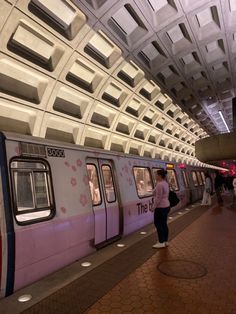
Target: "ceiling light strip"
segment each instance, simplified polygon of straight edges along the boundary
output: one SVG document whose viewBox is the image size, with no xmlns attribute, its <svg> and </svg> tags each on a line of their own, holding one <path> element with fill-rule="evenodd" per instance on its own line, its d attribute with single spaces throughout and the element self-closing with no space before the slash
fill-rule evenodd
<svg viewBox="0 0 236 314">
<path fill-rule="evenodd" d="M 221 110 L 219 110 L 219 115 L 220 113 L 221 118 L 223 121 L 226 128 L 229 133 L 230 131 L 224 117 Z"/>
</svg>

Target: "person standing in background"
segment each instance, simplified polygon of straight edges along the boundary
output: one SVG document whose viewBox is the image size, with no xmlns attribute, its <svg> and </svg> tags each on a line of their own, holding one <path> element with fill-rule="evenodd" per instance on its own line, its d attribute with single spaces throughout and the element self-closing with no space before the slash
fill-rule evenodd
<svg viewBox="0 0 236 314">
<path fill-rule="evenodd" d="M 210 176 L 208 172 L 206 172 L 205 175 L 205 185 L 203 193 L 203 197 L 201 205 L 211 205 L 212 202 L 211 201 L 212 185 L 211 177 Z"/>
<path fill-rule="evenodd" d="M 155 189 L 153 190 L 154 198 L 153 209 L 154 207 L 154 224 L 156 228 L 159 241 L 155 245 L 154 243 L 153 248 L 157 248 L 155 249 L 162 248 L 168 246 L 168 236 L 169 232 L 167 224 L 167 220 L 168 214 L 170 210 L 169 193 L 169 185 L 166 180 L 167 171 L 163 169 L 161 169 L 157 171 L 157 183 Z"/>
<path fill-rule="evenodd" d="M 218 203 L 221 204 L 223 203 L 223 200 L 221 195 L 224 182 L 224 178 L 223 177 L 219 172 L 220 171 L 216 171 L 216 175 L 214 183 L 215 187 L 215 190 L 217 198 Z"/>
<path fill-rule="evenodd" d="M 236 199 L 236 178 L 235 176 L 232 183 L 234 188 L 234 192 L 233 201 L 235 201 Z"/>
<path fill-rule="evenodd" d="M 234 177 L 230 175 L 227 175 L 225 178 L 225 184 L 227 188 L 228 193 L 231 195 L 233 200 L 234 200 L 234 188 L 233 183 Z"/>
</svg>

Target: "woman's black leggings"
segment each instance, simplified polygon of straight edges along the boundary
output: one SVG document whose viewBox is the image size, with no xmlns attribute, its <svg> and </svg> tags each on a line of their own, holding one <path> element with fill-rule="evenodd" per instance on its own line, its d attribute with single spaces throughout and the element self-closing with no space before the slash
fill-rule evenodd
<svg viewBox="0 0 236 314">
<path fill-rule="evenodd" d="M 169 232 L 167 224 L 167 220 L 168 214 L 170 210 L 170 207 L 166 207 L 168 208 L 156 208 L 154 212 L 154 224 L 157 230 L 157 232 L 159 240 L 160 243 L 167 242 L 168 240 L 168 236 Z"/>
</svg>

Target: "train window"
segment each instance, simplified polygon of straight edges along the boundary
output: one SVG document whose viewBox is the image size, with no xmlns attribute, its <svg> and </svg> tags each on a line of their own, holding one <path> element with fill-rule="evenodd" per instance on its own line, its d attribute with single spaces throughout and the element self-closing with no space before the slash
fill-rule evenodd
<svg viewBox="0 0 236 314">
<path fill-rule="evenodd" d="M 205 185 L 205 175 L 203 171 L 199 172 L 201 173 L 202 180 Z"/>
<path fill-rule="evenodd" d="M 23 211 L 23 210 L 28 208 L 29 209 L 34 207 L 33 190 L 33 185 L 32 187 L 33 182 L 32 173 L 28 172 L 18 172 L 14 171 L 14 182 L 16 194 L 16 199 L 17 207 L 18 211 Z"/>
<path fill-rule="evenodd" d="M 31 162 L 27 161 L 12 161 L 11 164 L 11 168 L 24 169 L 24 168 L 31 169 L 46 169 L 46 168 L 45 164 L 39 162 L 29 161 Z"/>
<path fill-rule="evenodd" d="M 94 206 L 101 204 L 101 195 L 99 183 L 98 176 L 98 174 L 96 166 L 93 164 L 87 164 L 87 171 L 88 173 L 90 190 L 91 194 L 92 202 Z"/>
<path fill-rule="evenodd" d="M 177 191 L 175 190 L 179 190 L 179 188 L 176 174 L 175 170 L 171 169 L 167 169 L 167 180 L 169 184 L 171 189 Z"/>
<path fill-rule="evenodd" d="M 154 183 L 155 187 L 156 186 L 157 180 L 156 179 L 157 175 L 157 171 L 163 168 L 152 168 L 153 177 Z"/>
<path fill-rule="evenodd" d="M 134 176 L 136 184 L 137 192 L 139 197 L 147 197 L 151 195 L 152 195 L 153 187 L 150 170 L 149 168 L 139 167 L 134 167 L 133 170 L 134 172 Z"/>
<path fill-rule="evenodd" d="M 189 187 L 189 182 L 187 176 L 186 171 L 183 170 L 181 171 L 184 183 L 185 188 L 186 187 Z"/>
<path fill-rule="evenodd" d="M 191 172 L 192 176 L 192 181 L 193 179 L 194 186 L 198 186 L 198 182 L 196 172 L 194 171 Z"/>
<path fill-rule="evenodd" d="M 55 207 L 52 188 L 51 175 L 48 163 L 46 161 L 36 160 L 25 160 L 13 159 L 10 164 L 12 181 L 14 204 L 14 210 L 16 219 L 19 224 L 27 224 L 52 218 L 55 212 Z"/>
<path fill-rule="evenodd" d="M 104 181 L 105 189 L 106 199 L 108 203 L 115 202 L 116 200 L 114 185 L 112 173 L 111 168 L 109 165 L 102 165 L 103 181 Z"/>
<path fill-rule="evenodd" d="M 199 171 L 196 172 L 199 184 L 200 185 L 202 186 L 203 185 L 203 181 L 201 175 Z"/>
<path fill-rule="evenodd" d="M 37 172 L 35 174 L 34 172 L 35 190 L 35 197 L 37 206 L 43 208 L 41 207 L 46 207 L 50 205 L 49 201 L 49 197 L 48 190 L 46 174 L 45 173 L 41 173 Z"/>
</svg>

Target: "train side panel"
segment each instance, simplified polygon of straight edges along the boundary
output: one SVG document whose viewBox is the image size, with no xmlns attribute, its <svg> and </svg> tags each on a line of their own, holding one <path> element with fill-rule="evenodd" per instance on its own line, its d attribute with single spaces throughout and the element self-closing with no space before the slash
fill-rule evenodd
<svg viewBox="0 0 236 314">
<path fill-rule="evenodd" d="M 123 228 L 123 234 L 125 235 L 138 229 L 152 222 L 153 221 L 152 202 L 152 195 L 146 197 L 142 197 L 138 196 L 137 189 L 135 180 L 134 175 L 134 168 L 142 168 L 148 167 L 151 171 L 151 167 L 164 167 L 164 163 L 158 162 L 153 162 L 149 160 L 142 159 L 129 157 L 120 158 L 117 168 L 117 173 L 119 184 L 120 192 L 122 199 L 124 221 Z"/>
<path fill-rule="evenodd" d="M 6 221 L 5 217 L 4 202 L 2 190 L 2 176 L 0 171 L 0 253 L 1 251 L 0 258 L 0 298 L 4 296 L 5 296 L 6 292 L 7 272 L 7 263 L 8 259 L 7 248 L 7 234 L 5 221 Z"/>
<path fill-rule="evenodd" d="M 11 209 L 10 199 L 9 176 L 8 178 L 7 164 L 5 144 L 5 136 L 2 134 L 0 134 L 0 248 L 1 246 L 0 253 L 1 251 L 0 260 L 0 297 L 7 296 L 13 293 L 14 277 L 14 271 L 15 249 L 15 238 L 13 224 Z"/>
<path fill-rule="evenodd" d="M 4 201 L 0 192 L 0 236 L 3 255 L 0 262 L 1 270 L 1 295 L 8 294 L 41 278 L 95 251 L 100 244 L 104 245 L 120 236 L 126 235 L 139 229 L 148 224 L 153 222 L 153 198 L 152 194 L 154 173 L 158 168 L 167 168 L 167 162 L 132 156 L 120 155 L 110 152 L 95 152 L 91 149 L 54 143 L 47 144 L 27 137 L 26 142 L 33 145 L 40 145 L 44 147 L 46 152 L 44 156 L 24 157 L 21 150 L 21 144 L 17 137 L 12 137 L 6 141 L 6 159 L 5 164 L 1 163 L 1 169 L 7 172 L 4 185 L 8 185 L 9 194 Z M 18 217 L 25 217 L 18 209 L 14 211 L 13 195 L 17 194 L 14 189 L 10 194 L 11 182 L 15 176 L 16 169 L 12 169 L 12 164 L 19 165 L 21 160 L 28 162 L 33 161 L 38 165 L 45 164 L 51 179 L 53 191 L 53 208 L 54 214 L 48 218 L 35 221 L 21 221 Z M 190 172 L 196 170 L 195 167 L 186 167 L 185 171 L 188 175 L 190 184 L 188 188 L 185 187 L 181 170 L 174 162 L 171 166 L 175 170 L 178 182 L 178 188 L 177 193 L 181 202 L 170 211 L 178 210 L 192 201 L 199 199 L 202 194 L 202 187 L 193 184 Z M 92 197 L 88 168 L 89 164 L 97 169 L 101 196 L 101 202 L 94 205 Z M 103 172 L 104 164 L 107 171 L 110 166 L 113 175 L 116 197 L 115 202 L 109 202 L 108 196 L 115 192 L 109 186 Z M 145 193 L 141 192 L 143 188 L 136 176 L 139 170 L 142 175 L 142 169 L 151 174 L 145 177 L 147 187 Z"/>
<path fill-rule="evenodd" d="M 56 214 L 54 218 L 47 221 L 21 226 L 14 219 L 16 249 L 15 250 L 15 279 L 14 290 L 31 283 L 68 264 L 83 256 L 87 255 L 95 250 L 91 245 L 91 242 L 94 237 L 94 220 L 91 203 L 91 198 L 89 194 L 87 175 L 86 171 L 84 154 L 75 150 L 64 149 L 65 158 L 54 156 L 48 157 L 47 160 L 50 166 L 55 197 Z M 7 148 L 8 162 L 14 156 L 16 156 L 19 149 L 19 143 L 10 140 L 7 144 Z"/>
</svg>

